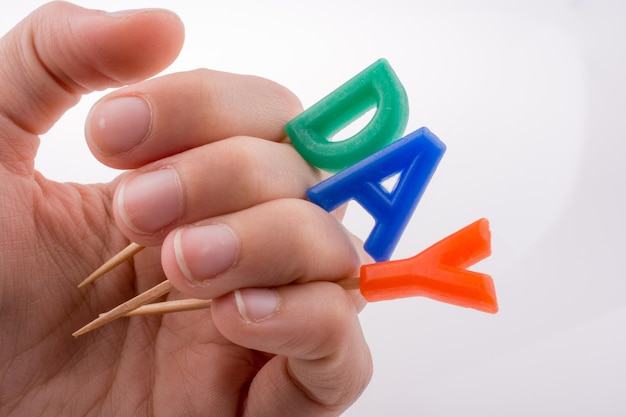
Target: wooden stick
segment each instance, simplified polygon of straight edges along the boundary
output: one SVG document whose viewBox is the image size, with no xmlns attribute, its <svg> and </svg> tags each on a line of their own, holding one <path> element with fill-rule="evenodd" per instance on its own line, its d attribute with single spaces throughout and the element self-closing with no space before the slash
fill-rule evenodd
<svg viewBox="0 0 626 417">
<path fill-rule="evenodd" d="M 113 321 L 118 318 L 122 317 L 129 312 L 143 305 L 151 302 L 168 293 L 173 287 L 169 280 L 165 280 L 154 287 L 105 313 L 100 314 L 98 318 L 89 323 L 82 328 L 73 333 L 74 338 L 79 336 Z"/>
<path fill-rule="evenodd" d="M 126 317 L 134 316 L 158 314 L 164 314 L 210 308 L 212 301 L 211 299 L 185 299 L 181 300 L 178 300 L 147 304 L 140 307 L 125 314 Z"/>
<path fill-rule="evenodd" d="M 336 283 L 344 289 L 347 290 L 359 290 L 360 288 L 360 278 L 358 277 L 354 277 L 352 278 L 348 278 L 336 281 Z"/>
<path fill-rule="evenodd" d="M 110 259 L 101 266 L 88 277 L 77 286 L 80 288 L 93 282 L 116 267 L 117 266 L 131 258 L 143 249 L 145 247 L 136 243 L 132 243 L 125 248 Z"/>
<path fill-rule="evenodd" d="M 177 312 L 181 312 L 199 309 L 210 308 L 212 299 L 184 299 L 157 303 L 147 304 L 125 314 L 128 317 L 133 316 L 157 314 L 164 314 Z M 349 278 L 335 282 L 346 290 L 355 290 L 359 289 L 359 278 Z"/>
<path fill-rule="evenodd" d="M 168 293 L 173 287 L 170 281 L 166 280 L 143 293 L 105 313 L 100 314 L 98 318 L 88 324 L 74 333 L 73 336 L 77 337 L 122 317 L 180 312 L 206 308 L 211 307 L 211 300 L 189 299 L 177 300 L 151 304 L 146 304 Z M 352 290 L 359 289 L 359 277 L 338 280 L 336 283 L 346 290 Z"/>
</svg>

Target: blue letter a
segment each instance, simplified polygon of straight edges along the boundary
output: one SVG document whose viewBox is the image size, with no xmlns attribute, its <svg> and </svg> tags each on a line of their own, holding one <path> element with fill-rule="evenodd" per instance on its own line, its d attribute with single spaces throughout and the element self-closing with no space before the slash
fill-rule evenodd
<svg viewBox="0 0 626 417">
<path fill-rule="evenodd" d="M 420 128 L 341 172 L 309 189 L 307 195 L 311 201 L 328 211 L 332 211 L 349 200 L 355 200 L 375 218 L 375 225 L 365 243 L 365 249 L 377 262 L 389 260 L 413 212 L 445 151 L 445 145 L 432 133 L 426 128 Z M 393 192 L 388 192 L 382 184 L 384 180 L 396 174 L 400 174 Z"/>
</svg>

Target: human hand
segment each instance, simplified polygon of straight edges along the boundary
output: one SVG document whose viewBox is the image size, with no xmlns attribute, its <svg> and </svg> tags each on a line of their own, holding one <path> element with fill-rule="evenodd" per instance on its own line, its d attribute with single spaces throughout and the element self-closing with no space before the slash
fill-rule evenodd
<svg viewBox="0 0 626 417">
<path fill-rule="evenodd" d="M 38 10 L 0 40 L 0 330 L 0 415 L 115 415 L 316 416 L 340 414 L 358 397 L 371 376 L 370 356 L 356 317 L 363 300 L 328 281 L 355 276 L 364 256 L 357 243 L 331 215 L 303 200 L 305 190 L 317 181 L 320 174 L 307 165 L 284 139 L 282 125 L 301 110 L 298 100 L 284 88 L 258 78 L 201 70 L 142 81 L 167 66 L 177 55 L 183 40 L 182 23 L 169 12 L 151 10 L 112 15 L 82 9 L 65 3 L 55 3 Z M 92 152 L 107 165 L 133 169 L 110 184 L 90 185 L 52 183 L 34 170 L 39 137 L 85 92 L 134 83 L 102 99 L 89 114 L 86 130 Z M 165 271 L 178 290 L 169 297 L 214 298 L 213 309 L 155 317 L 122 319 L 75 340 L 70 334 L 98 314 L 165 279 Z M 93 286 L 78 291 L 76 284 L 130 241 L 151 246 Z"/>
</svg>

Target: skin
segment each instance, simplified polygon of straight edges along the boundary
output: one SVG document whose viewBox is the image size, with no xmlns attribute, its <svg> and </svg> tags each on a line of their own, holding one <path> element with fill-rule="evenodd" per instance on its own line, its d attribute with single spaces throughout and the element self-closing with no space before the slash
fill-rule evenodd
<svg viewBox="0 0 626 417">
<path fill-rule="evenodd" d="M 356 316 L 365 303 L 358 294 L 347 292 L 331 281 L 357 276 L 360 264 L 368 260 L 359 243 L 341 225 L 337 218 L 304 200 L 306 189 L 320 180 L 320 173 L 307 165 L 284 139 L 283 125 L 303 109 L 290 91 L 268 80 L 201 69 L 143 81 L 173 62 L 185 37 L 182 23 L 171 13 L 158 10 L 137 11 L 115 15 L 82 9 L 66 3 L 52 3 L 34 12 L 0 40 L 0 256 L 0 415 L 237 416 L 338 416 L 362 394 L 372 374 L 371 358 Z M 96 158 L 108 165 L 129 170 L 112 183 L 96 185 L 65 184 L 49 181 L 34 169 L 40 134 L 46 132 L 82 95 L 91 91 L 123 86 L 97 103 L 86 121 L 86 139 Z M 170 279 L 176 288 L 168 298 L 214 298 L 209 310 L 118 320 L 76 340 L 70 334 L 103 312 L 165 279 Z M 147 133 L 136 146 L 120 145 L 116 127 L 102 105 L 120 97 L 137 97 L 149 105 Z M 80 290 L 75 286 L 102 263 L 133 240 L 150 247 L 96 283 Z M 160 187 L 138 188 L 136 178 L 157 171 L 171 173 L 176 192 L 163 200 L 177 211 L 174 220 L 161 218 L 165 211 L 154 201 Z M 210 240 L 219 234 L 227 243 L 209 248 L 209 256 L 184 236 Z M 116 122 L 122 126 L 138 126 L 121 113 Z"/>
</svg>

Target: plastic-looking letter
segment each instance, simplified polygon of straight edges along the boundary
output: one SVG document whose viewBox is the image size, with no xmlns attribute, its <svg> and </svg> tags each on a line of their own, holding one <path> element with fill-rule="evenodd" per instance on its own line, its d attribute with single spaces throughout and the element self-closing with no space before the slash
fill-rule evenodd
<svg viewBox="0 0 626 417">
<path fill-rule="evenodd" d="M 360 291 L 368 301 L 378 301 L 413 296 L 423 296 L 444 302 L 496 314 L 498 308 L 493 279 L 488 275 L 464 269 L 487 257 L 491 254 L 489 223 L 487 219 L 481 219 L 438 242 L 412 258 L 366 265 L 361 266 L 360 281 Z"/>
<path fill-rule="evenodd" d="M 406 126 L 408 118 L 408 98 L 404 88 L 393 70 L 385 59 L 380 59 L 321 100 L 290 121 L 285 128 L 296 150 L 311 164 L 321 169 L 333 172 L 349 167 L 380 149 L 401 136 Z M 371 120 L 361 131 L 346 139 L 339 141 L 332 141 L 332 136 L 375 106 L 376 110 Z"/>
<path fill-rule="evenodd" d="M 356 201 L 374 217 L 375 224 L 365 243 L 365 249 L 377 262 L 389 260 L 413 212 L 445 151 L 445 145 L 432 133 L 426 128 L 421 128 L 416 131 L 393 143 L 367 158 L 309 189 L 306 194 L 312 202 L 329 211 L 352 199 Z M 389 193 L 382 184 L 384 180 L 399 173 L 399 177 L 393 191 Z"/>
</svg>

